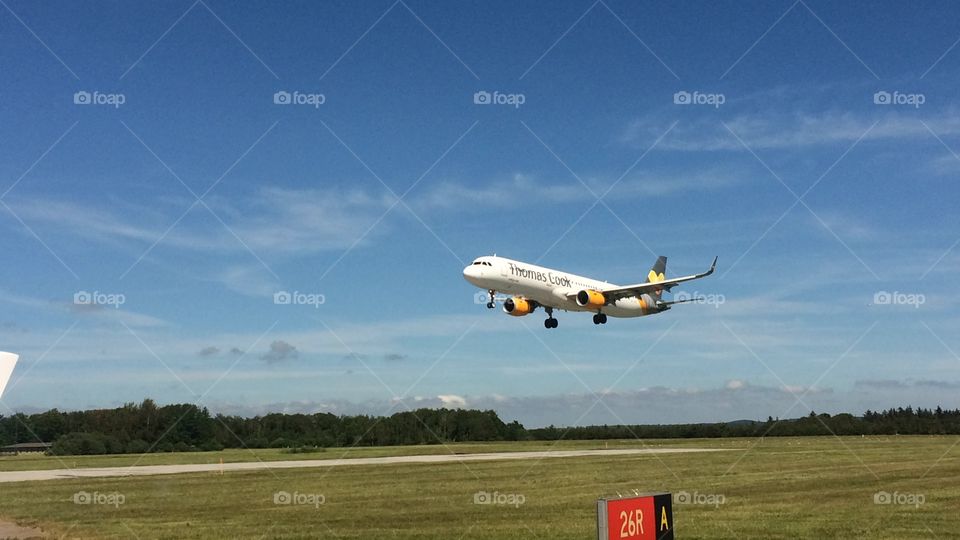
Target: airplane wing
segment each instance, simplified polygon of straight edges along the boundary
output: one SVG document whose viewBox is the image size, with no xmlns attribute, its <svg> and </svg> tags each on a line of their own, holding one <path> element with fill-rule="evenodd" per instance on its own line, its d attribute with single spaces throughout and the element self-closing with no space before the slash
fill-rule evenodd
<svg viewBox="0 0 960 540">
<path fill-rule="evenodd" d="M 658 290 L 665 290 L 669 292 L 673 287 L 680 283 L 702 278 L 711 275 L 715 270 L 717 260 L 716 256 L 709 269 L 702 273 L 665 280 L 657 282 L 650 282 L 603 290 L 601 292 L 606 300 L 607 304 L 613 303 L 622 298 L 635 297 Z"/>
<path fill-rule="evenodd" d="M 0 352 L 0 397 L 1 397 L 6 386 L 9 381 L 15 366 L 18 359 L 18 355 L 5 352 Z"/>
</svg>

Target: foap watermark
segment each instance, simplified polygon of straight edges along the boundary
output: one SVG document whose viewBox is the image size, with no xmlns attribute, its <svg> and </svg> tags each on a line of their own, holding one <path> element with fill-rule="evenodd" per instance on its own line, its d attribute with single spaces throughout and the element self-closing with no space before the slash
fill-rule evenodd
<svg viewBox="0 0 960 540">
<path fill-rule="evenodd" d="M 73 103 L 77 105 L 110 105 L 118 108 L 126 102 L 125 94 L 119 93 L 103 93 L 96 91 L 91 92 L 82 90 L 73 93 Z"/>
<path fill-rule="evenodd" d="M 707 305 L 711 305 L 716 308 L 725 303 L 725 295 L 721 294 L 702 294 L 695 291 L 691 293 L 681 291 L 674 294 L 674 302 L 680 302 Z"/>
<path fill-rule="evenodd" d="M 525 503 L 526 498 L 523 494 L 509 493 L 501 493 L 497 491 L 492 492 L 484 491 L 479 491 L 474 494 L 473 499 L 474 504 L 483 505 L 491 505 L 512 506 L 517 508 Z"/>
<path fill-rule="evenodd" d="M 491 298 L 488 292 L 480 291 L 473 294 L 473 298 L 474 304 L 479 305 L 484 305 L 490 302 Z M 499 300 L 495 295 L 493 299 L 495 302 Z"/>
<path fill-rule="evenodd" d="M 273 494 L 273 501 L 275 505 L 288 505 L 311 506 L 318 508 L 326 502 L 325 495 L 316 493 L 301 493 L 296 491 L 292 492 L 282 491 L 278 491 Z"/>
<path fill-rule="evenodd" d="M 708 105 L 718 108 L 725 103 L 726 99 L 725 95 L 721 93 L 707 93 L 696 91 L 691 92 L 682 90 L 673 94 L 673 103 L 677 105 Z"/>
<path fill-rule="evenodd" d="M 920 93 L 904 93 L 897 91 L 890 92 L 882 90 L 873 93 L 873 103 L 877 105 L 889 105 L 910 106 L 918 108 L 925 103 L 926 99 L 924 94 Z"/>
<path fill-rule="evenodd" d="M 105 306 L 112 306 L 116 309 L 126 302 L 125 295 L 120 293 L 105 293 L 98 291 L 90 292 L 83 290 L 74 293 L 72 302 L 76 305 Z"/>
<path fill-rule="evenodd" d="M 920 293 L 907 293 L 896 291 L 891 292 L 885 291 L 879 291 L 874 294 L 873 301 L 874 305 L 901 305 L 912 306 L 917 309 L 926 302 L 925 295 Z"/>
<path fill-rule="evenodd" d="M 519 93 L 508 94 L 497 91 L 492 92 L 481 90 L 473 93 L 473 103 L 477 105 L 511 105 L 518 108 L 525 103 L 526 99 L 525 94 Z"/>
<path fill-rule="evenodd" d="M 273 103 L 279 105 L 303 105 L 312 106 L 317 109 L 327 101 L 324 93 L 305 93 L 298 91 L 290 92 L 282 90 L 273 93 Z"/>
<path fill-rule="evenodd" d="M 697 491 L 692 492 L 680 491 L 675 494 L 673 501 L 677 504 L 686 505 L 697 505 L 712 506 L 716 508 L 726 503 L 726 497 L 722 494 L 713 494 L 701 493 Z"/>
<path fill-rule="evenodd" d="M 126 499 L 125 495 L 119 492 L 102 493 L 95 491 L 93 492 L 81 491 L 73 493 L 72 500 L 75 505 L 89 505 L 112 506 L 116 508 L 124 504 Z"/>
<path fill-rule="evenodd" d="M 298 291 L 289 292 L 287 291 L 276 291 L 273 296 L 274 305 L 307 305 L 317 308 L 321 305 L 325 304 L 325 295 L 318 293 L 305 293 Z"/>
<path fill-rule="evenodd" d="M 917 508 L 925 503 L 925 495 L 918 493 L 907 493 L 879 491 L 873 494 L 873 498 L 874 504 L 881 505 L 894 505 L 913 506 Z"/>
</svg>

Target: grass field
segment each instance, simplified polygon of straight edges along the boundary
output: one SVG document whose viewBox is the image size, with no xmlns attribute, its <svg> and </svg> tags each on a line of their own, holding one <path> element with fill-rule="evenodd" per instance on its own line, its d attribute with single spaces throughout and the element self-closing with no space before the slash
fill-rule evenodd
<svg viewBox="0 0 960 540">
<path fill-rule="evenodd" d="M 960 452 L 959 437 L 798 438 L 584 442 L 561 443 L 557 448 L 626 448 L 648 446 L 726 448 L 725 452 L 418 465 L 384 465 L 89 480 L 68 480 L 1 485 L 0 517 L 72 538 L 292 538 L 575 539 L 595 538 L 595 501 L 598 496 L 632 489 L 673 491 L 677 538 L 960 538 Z M 550 443 L 508 443 L 351 450 L 347 457 L 408 454 L 542 449 Z M 140 464 L 179 463 L 186 461 L 253 460 L 248 451 L 147 457 Z M 51 457 L 0 460 L 0 471 L 63 467 Z M 284 454 L 274 451 L 257 451 L 263 460 L 343 457 L 344 452 L 332 449 L 320 454 Z M 81 466 L 130 465 L 129 456 L 74 459 Z M 496 492 L 513 504 L 474 504 L 477 492 Z M 99 494 L 99 504 L 74 504 L 74 493 Z M 295 493 L 300 504 L 274 504 L 277 492 Z M 875 504 L 879 492 L 891 493 L 892 504 Z"/>
</svg>

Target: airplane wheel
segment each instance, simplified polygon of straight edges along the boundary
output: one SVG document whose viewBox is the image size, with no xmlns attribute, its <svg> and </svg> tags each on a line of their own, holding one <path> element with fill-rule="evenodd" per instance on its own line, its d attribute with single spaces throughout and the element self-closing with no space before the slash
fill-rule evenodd
<svg viewBox="0 0 960 540">
<path fill-rule="evenodd" d="M 596 325 L 601 324 L 599 315 L 598 314 L 594 314 L 593 317 L 593 323 Z"/>
<path fill-rule="evenodd" d="M 494 303 L 492 302 L 488 302 L 486 305 L 487 308 L 491 309 L 495 307 Z"/>
<path fill-rule="evenodd" d="M 549 318 L 544 321 L 544 324 L 545 328 L 549 329 L 553 328 L 557 328 L 558 324 L 558 320 L 554 318 Z"/>
<path fill-rule="evenodd" d="M 598 316 L 600 324 L 606 324 L 607 322 L 607 315 L 602 313 L 598 315 Z"/>
</svg>

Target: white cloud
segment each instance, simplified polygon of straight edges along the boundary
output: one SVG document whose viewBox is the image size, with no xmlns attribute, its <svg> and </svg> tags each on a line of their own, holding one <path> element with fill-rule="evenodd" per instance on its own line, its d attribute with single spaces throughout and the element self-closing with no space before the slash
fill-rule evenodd
<svg viewBox="0 0 960 540">
<path fill-rule="evenodd" d="M 242 294 L 252 296 L 269 297 L 282 288 L 269 272 L 260 264 L 254 265 L 237 265 L 229 266 L 218 275 L 217 279 L 229 289 Z"/>
<path fill-rule="evenodd" d="M 949 175 L 954 179 L 957 172 L 960 171 L 960 158 L 955 154 L 944 149 L 944 154 L 930 160 L 928 167 L 933 173 L 940 175 Z"/>
<path fill-rule="evenodd" d="M 245 250 L 244 244 L 257 253 L 309 253 L 334 249 L 344 249 L 354 244 L 393 202 L 389 196 L 374 196 L 359 190 L 289 190 L 278 188 L 262 188 L 255 196 L 229 203 L 222 200 L 206 201 L 224 222 L 224 226 L 201 205 L 194 207 L 186 217 L 164 235 L 176 218 L 180 217 L 187 207 L 168 207 L 164 213 L 138 207 L 122 208 L 117 206 L 106 208 L 65 201 L 32 199 L 8 201 L 17 213 L 28 222 L 46 224 L 83 237 L 101 241 L 132 241 L 148 246 L 162 238 L 159 245 L 191 250 L 224 252 Z M 205 219 L 203 227 L 193 223 L 190 218 Z M 133 219 L 149 221 L 133 224 Z"/>
<path fill-rule="evenodd" d="M 842 238 L 846 241 L 865 241 L 878 239 L 884 236 L 873 224 L 868 223 L 849 214 L 828 211 L 826 212 L 820 211 L 816 217 L 810 214 L 809 221 L 813 227 L 822 227 L 823 225 L 820 221 L 821 218 L 832 233 L 834 233 Z"/>
<path fill-rule="evenodd" d="M 7 200 L 15 212 L 34 227 L 52 229 L 57 233 L 75 235 L 84 239 L 123 246 L 132 254 L 131 263 L 153 245 L 156 252 L 171 248 L 192 252 L 247 255 L 248 250 L 269 264 L 274 256 L 302 255 L 366 245 L 391 230 L 390 219 L 378 221 L 396 200 L 383 190 L 290 189 L 265 186 L 252 195 L 229 200 L 213 197 L 205 202 L 216 215 L 211 215 L 203 205 L 197 205 L 184 215 L 190 205 L 189 201 L 163 201 L 158 208 L 114 203 L 109 205 L 34 198 Z M 487 211 L 491 208 L 514 209 L 533 204 L 552 204 L 593 203 L 595 194 L 603 194 L 612 186 L 607 198 L 619 200 L 646 199 L 694 191 L 722 189 L 742 183 L 741 176 L 717 169 L 682 174 L 674 173 L 638 172 L 614 184 L 616 178 L 584 177 L 588 188 L 572 177 L 558 181 L 517 173 L 508 180 L 497 180 L 479 185 L 448 181 L 414 194 L 405 202 L 417 213 Z M 264 297 L 278 286 L 262 265 L 232 263 L 213 278 L 236 292 Z"/>
<path fill-rule="evenodd" d="M 91 304 L 81 304 L 70 302 L 49 302 L 46 306 L 62 309 L 74 316 L 95 319 L 105 322 L 119 323 L 134 328 L 164 327 L 169 325 L 168 321 L 148 315 L 135 312 L 123 306 L 115 307 L 111 305 Z M 38 303 L 35 307 L 41 307 Z"/>
<path fill-rule="evenodd" d="M 510 179 L 493 181 L 478 187 L 452 181 L 442 183 L 408 202 L 416 211 L 453 210 L 460 212 L 478 211 L 485 212 L 493 208 L 518 208 L 533 204 L 592 203 L 595 199 L 594 194 L 600 196 L 613 186 L 607 196 L 611 199 L 628 199 L 658 197 L 695 190 L 721 189 L 739 184 L 743 180 L 735 175 L 718 169 L 693 171 L 689 174 L 638 172 L 617 182 L 617 178 L 582 177 L 583 183 L 571 177 L 562 180 L 538 178 L 532 175 L 517 173 Z"/>
<path fill-rule="evenodd" d="M 924 138 L 936 142 L 924 123 L 940 137 L 960 134 L 960 117 L 952 111 L 941 112 L 935 115 L 920 116 L 888 111 L 870 115 L 845 111 L 828 111 L 819 113 L 799 112 L 788 114 L 743 114 L 724 121 L 729 130 L 718 119 L 708 118 L 679 123 L 658 145 L 659 149 L 690 151 L 746 151 L 737 136 L 753 150 L 768 149 L 793 149 L 817 145 L 851 144 L 863 136 L 864 140 L 895 140 Z M 643 117 L 630 123 L 620 138 L 621 142 L 643 146 L 648 145 L 665 131 L 665 122 Z"/>
<path fill-rule="evenodd" d="M 444 395 L 438 395 L 437 397 L 440 401 L 445 407 L 462 408 L 467 408 L 467 400 L 463 397 L 458 395 L 450 394 Z"/>
<path fill-rule="evenodd" d="M 229 226 L 254 250 L 290 252 L 312 252 L 329 249 L 345 249 L 355 242 L 392 203 L 392 199 L 386 195 L 378 197 L 356 189 L 345 192 L 333 190 L 291 190 L 276 188 L 263 188 L 253 206 L 253 210 Z"/>
</svg>

